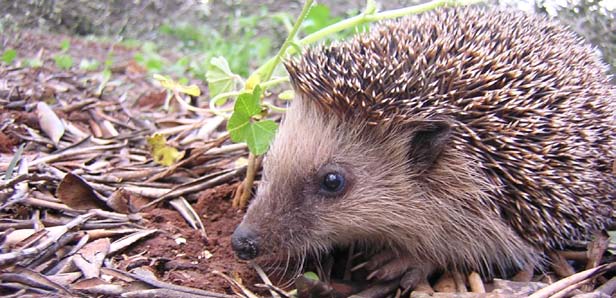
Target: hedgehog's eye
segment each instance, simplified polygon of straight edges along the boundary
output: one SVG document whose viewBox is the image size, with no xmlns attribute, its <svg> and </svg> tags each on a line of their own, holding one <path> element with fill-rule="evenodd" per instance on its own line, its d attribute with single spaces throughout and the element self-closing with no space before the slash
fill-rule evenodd
<svg viewBox="0 0 616 298">
<path fill-rule="evenodd" d="M 332 195 L 336 195 L 340 193 L 344 190 L 345 184 L 345 179 L 343 175 L 337 172 L 328 172 L 322 176 L 321 184 L 320 186 L 322 191 Z"/>
</svg>

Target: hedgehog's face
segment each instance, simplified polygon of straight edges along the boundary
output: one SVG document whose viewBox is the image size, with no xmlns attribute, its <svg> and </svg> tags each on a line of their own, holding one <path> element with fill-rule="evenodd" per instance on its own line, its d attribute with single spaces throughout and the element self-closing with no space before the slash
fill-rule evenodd
<svg viewBox="0 0 616 298">
<path fill-rule="evenodd" d="M 409 138 L 401 137 L 402 131 L 378 137 L 376 129 L 362 125 L 362 121 L 341 122 L 335 117 L 328 117 L 308 103 L 296 99 L 290 108 L 264 162 L 264 177 L 259 186 L 258 191 L 243 220 L 232 237 L 232 246 L 241 259 L 252 259 L 258 256 L 281 252 L 291 255 L 322 252 L 335 245 L 366 241 L 381 241 L 395 238 L 395 222 L 408 221 L 409 205 L 420 204 L 418 196 L 409 192 Z M 383 213 L 373 210 L 387 210 L 386 219 Z"/>
</svg>

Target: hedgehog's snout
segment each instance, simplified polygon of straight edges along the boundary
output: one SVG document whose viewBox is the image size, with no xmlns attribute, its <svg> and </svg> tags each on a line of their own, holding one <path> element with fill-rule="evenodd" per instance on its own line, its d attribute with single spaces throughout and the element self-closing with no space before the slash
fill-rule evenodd
<svg viewBox="0 0 616 298">
<path fill-rule="evenodd" d="M 245 260 L 250 260 L 256 258 L 259 254 L 259 249 L 257 235 L 251 228 L 244 225 L 245 224 L 240 224 L 235 230 L 231 237 L 231 246 L 238 258 Z"/>
</svg>

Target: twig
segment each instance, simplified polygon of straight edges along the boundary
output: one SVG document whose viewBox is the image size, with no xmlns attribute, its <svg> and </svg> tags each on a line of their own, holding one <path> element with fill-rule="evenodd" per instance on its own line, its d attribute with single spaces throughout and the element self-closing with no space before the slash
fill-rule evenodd
<svg viewBox="0 0 616 298">
<path fill-rule="evenodd" d="M 186 184 L 181 185 L 171 190 L 157 199 L 150 202 L 141 207 L 138 211 L 140 211 L 152 206 L 164 200 L 171 198 L 177 197 L 189 193 L 198 191 L 218 185 L 226 182 L 242 174 L 246 169 L 246 167 L 243 167 L 227 172 L 214 178 L 209 177 L 209 175 Z M 202 181 L 205 179 L 207 181 Z"/>
<path fill-rule="evenodd" d="M 195 150 L 191 156 L 177 163 L 170 166 L 164 171 L 156 174 L 145 181 L 152 182 L 162 178 L 164 178 L 172 174 L 180 167 L 194 160 L 202 155 L 206 153 L 210 150 L 221 145 L 228 138 L 225 136 L 214 141 L 213 143 L 206 147 Z"/>
<path fill-rule="evenodd" d="M 42 163 L 47 163 L 75 155 L 94 152 L 98 151 L 102 151 L 122 148 L 126 146 L 127 144 L 123 142 L 118 144 L 99 146 L 95 146 L 84 148 L 78 148 L 69 150 L 56 154 L 51 154 L 47 156 L 34 160 L 29 163 L 29 166 L 32 167 Z M 4 167 L 1 164 L 0 167 Z"/>
<path fill-rule="evenodd" d="M 64 234 L 71 230 L 75 227 L 82 224 L 89 219 L 95 215 L 92 213 L 88 213 L 77 217 L 62 227 L 64 229 L 57 230 L 55 235 L 50 236 L 46 239 L 35 246 L 18 251 L 0 254 L 0 266 L 18 261 L 18 260 L 28 258 L 39 255 L 39 254 L 59 240 Z"/>
<path fill-rule="evenodd" d="M 588 270 L 582 271 L 560 280 L 552 284 L 537 291 L 527 298 L 547 298 L 568 287 L 589 278 L 603 273 L 616 267 L 616 262 L 602 265 Z"/>
<path fill-rule="evenodd" d="M 0 184 L 0 190 L 2 190 L 6 188 L 12 187 L 16 184 L 26 181 L 30 182 L 35 181 L 50 181 L 59 180 L 54 176 L 49 175 L 31 174 L 22 174 L 10 180 L 4 182 L 4 183 Z"/>
<path fill-rule="evenodd" d="M 80 210 L 74 209 L 64 204 L 49 201 L 30 197 L 26 197 L 21 203 L 26 204 L 33 206 L 41 207 L 51 209 L 68 212 L 71 212 L 79 214 L 80 213 L 85 213 L 84 211 Z"/>
<path fill-rule="evenodd" d="M 176 291 L 208 297 L 223 298 L 237 298 L 231 295 L 221 294 L 189 287 L 181 286 L 176 285 L 167 283 L 148 277 L 139 275 L 116 269 L 112 268 L 106 268 L 112 271 L 129 277 L 133 279 L 138 280 L 155 287 L 167 289 Z"/>
</svg>

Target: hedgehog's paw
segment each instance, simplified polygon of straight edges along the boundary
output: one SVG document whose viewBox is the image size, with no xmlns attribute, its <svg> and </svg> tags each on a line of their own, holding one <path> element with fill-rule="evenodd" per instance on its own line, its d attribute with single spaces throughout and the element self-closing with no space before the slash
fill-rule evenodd
<svg viewBox="0 0 616 298">
<path fill-rule="evenodd" d="M 366 262 L 355 267 L 356 268 L 365 268 L 369 273 L 366 279 L 376 281 L 384 281 L 399 280 L 400 286 L 405 289 L 412 289 L 418 284 L 426 280 L 428 275 L 433 272 L 433 267 L 423 263 L 417 262 L 417 260 L 409 257 L 397 254 L 392 251 L 383 251 L 373 256 Z"/>
</svg>

